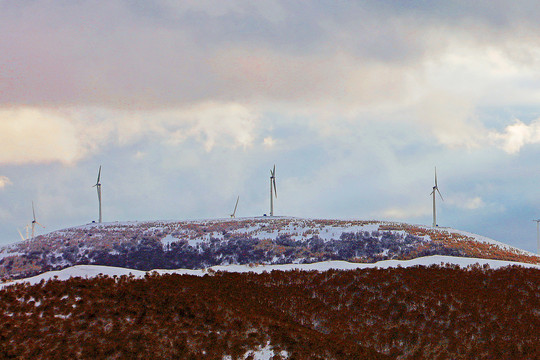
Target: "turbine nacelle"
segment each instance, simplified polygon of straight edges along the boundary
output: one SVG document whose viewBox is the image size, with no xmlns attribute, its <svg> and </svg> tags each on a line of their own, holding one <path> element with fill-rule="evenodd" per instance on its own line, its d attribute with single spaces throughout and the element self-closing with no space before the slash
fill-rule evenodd
<svg viewBox="0 0 540 360">
<path fill-rule="evenodd" d="M 33 218 L 30 224 L 28 225 L 27 226 L 27 234 L 28 232 L 28 227 L 31 227 L 31 238 L 34 238 L 35 234 L 35 226 L 36 224 L 42 227 L 43 228 L 45 228 L 45 226 L 44 226 L 38 222 L 37 222 L 36 218 L 34 202 L 32 200 L 32 208 Z M 28 239 L 28 236 L 27 237 Z"/>
<path fill-rule="evenodd" d="M 432 192 L 429 194 L 432 195 L 437 191 L 442 201 L 444 201 L 443 197 L 438 188 L 437 179 L 436 166 L 435 169 L 435 184 L 432 188 Z"/>
</svg>

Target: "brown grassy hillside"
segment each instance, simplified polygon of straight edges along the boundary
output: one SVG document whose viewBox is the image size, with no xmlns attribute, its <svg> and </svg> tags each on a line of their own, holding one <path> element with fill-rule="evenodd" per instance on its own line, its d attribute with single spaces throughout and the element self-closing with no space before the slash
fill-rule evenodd
<svg viewBox="0 0 540 360">
<path fill-rule="evenodd" d="M 75 278 L 67 281 L 52 281 L 31 286 L 15 285 L 0 291 L 0 358 L 147 358 L 222 359 L 225 354 L 240 359 L 249 350 L 268 343 L 278 352 L 285 349 L 290 359 L 345 359 L 374 358 L 425 359 L 539 359 L 538 336 L 540 329 L 540 270 L 514 267 L 493 270 L 477 267 L 466 269 L 433 266 L 426 267 L 315 272 L 290 271 L 258 274 L 218 273 L 202 277 L 182 275 L 152 275 L 142 279 L 100 277 L 92 279 Z"/>
</svg>

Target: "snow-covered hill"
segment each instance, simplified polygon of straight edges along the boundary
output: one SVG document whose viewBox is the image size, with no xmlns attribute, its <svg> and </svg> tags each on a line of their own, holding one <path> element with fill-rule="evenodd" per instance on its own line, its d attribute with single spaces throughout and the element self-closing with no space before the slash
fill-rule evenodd
<svg viewBox="0 0 540 360">
<path fill-rule="evenodd" d="M 239 265 L 252 269 L 263 269 L 265 265 L 308 264 L 326 261 L 345 261 L 351 263 L 374 263 L 386 260 L 408 260 L 434 255 L 499 260 L 539 264 L 540 260 L 536 255 L 478 235 L 447 228 L 433 228 L 402 223 L 356 220 L 307 219 L 287 217 L 260 217 L 254 218 L 182 221 L 123 222 L 84 225 L 53 232 L 0 249 L 0 274 L 4 279 L 22 278 L 77 265 L 104 265 L 144 271 L 155 269 L 185 269 L 198 270 L 213 267 Z"/>
</svg>

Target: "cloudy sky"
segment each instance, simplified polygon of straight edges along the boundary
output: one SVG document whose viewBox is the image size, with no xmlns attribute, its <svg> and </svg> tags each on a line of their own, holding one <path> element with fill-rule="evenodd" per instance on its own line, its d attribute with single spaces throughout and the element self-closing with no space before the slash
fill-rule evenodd
<svg viewBox="0 0 540 360">
<path fill-rule="evenodd" d="M 345 1 L 195 0 L 173 1 L 18 1 L 0 0 L 0 244 L 14 243 L 32 218 L 31 202 L 35 202 L 38 221 L 47 227 L 41 233 L 97 220 L 96 177 L 101 164 L 104 221 L 217 218 L 229 216 L 239 195 L 238 216 L 258 216 L 269 212 L 269 174 L 276 163 L 277 187 L 276 214 L 304 217 L 379 219 L 431 225 L 431 193 L 435 165 L 444 202 L 438 201 L 438 224 L 485 235 L 527 250 L 536 251 L 536 224 L 530 220 L 540 218 L 540 9 L 535 1 Z"/>
</svg>

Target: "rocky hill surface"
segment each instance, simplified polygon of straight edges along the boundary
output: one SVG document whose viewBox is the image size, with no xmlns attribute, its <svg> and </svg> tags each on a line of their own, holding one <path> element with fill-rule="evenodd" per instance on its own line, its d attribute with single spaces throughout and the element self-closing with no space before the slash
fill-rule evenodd
<svg viewBox="0 0 540 360">
<path fill-rule="evenodd" d="M 402 223 L 354 220 L 305 219 L 285 217 L 252 218 L 186 221 L 162 221 L 91 224 L 56 231 L 5 247 L 0 249 L 0 277 L 7 279 L 23 278 L 80 264 L 107 265 L 140 270 L 165 269 L 200 269 L 218 265 L 243 264 L 270 264 L 311 263 L 329 260 L 342 260 L 352 262 L 373 262 L 390 259 L 403 260 L 432 255 L 442 255 L 503 260 L 533 263 L 540 263 L 540 258 L 534 254 L 476 235 L 448 228 L 432 228 Z"/>
</svg>

